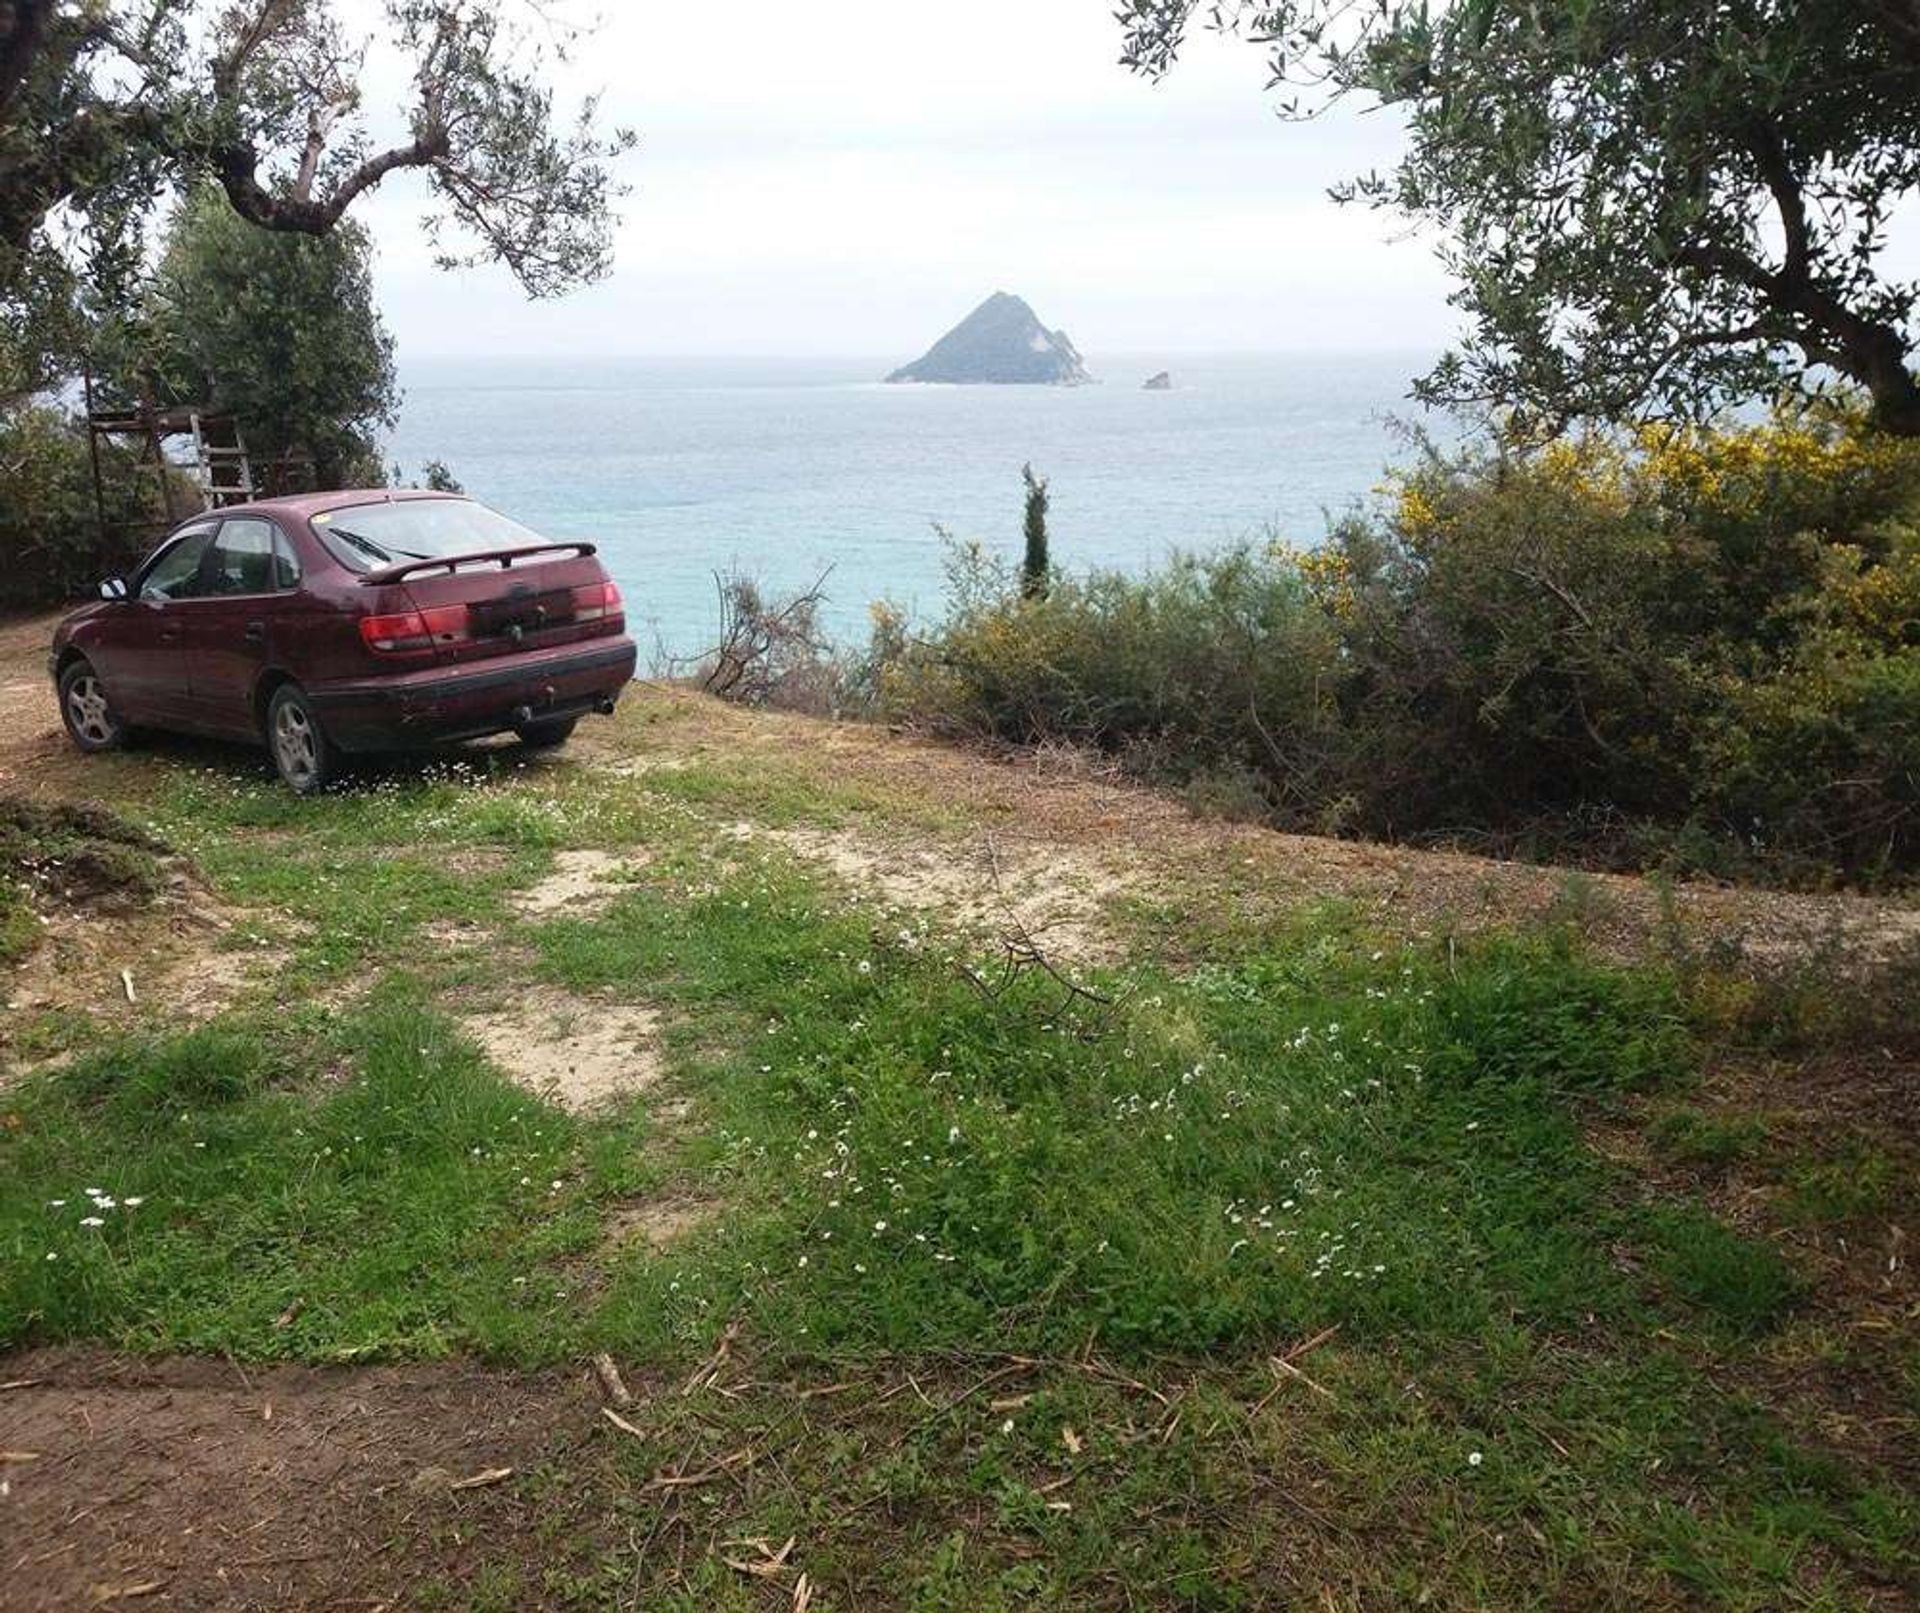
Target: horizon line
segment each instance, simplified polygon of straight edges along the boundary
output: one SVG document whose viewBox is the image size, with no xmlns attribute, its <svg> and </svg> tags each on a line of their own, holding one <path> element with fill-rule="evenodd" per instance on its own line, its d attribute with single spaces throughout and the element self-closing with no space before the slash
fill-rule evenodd
<svg viewBox="0 0 1920 1613">
<path fill-rule="evenodd" d="M 792 351 L 725 349 L 603 350 L 584 351 L 573 349 L 489 351 L 485 350 L 432 348 L 403 351 L 397 355 L 402 361 L 411 358 L 507 361 L 524 360 L 608 362 L 676 360 L 809 361 L 898 365 L 900 355 L 892 351 Z M 1150 358 L 1315 357 L 1389 357 L 1434 356 L 1444 350 L 1444 344 L 1411 345 L 1334 347 L 1324 345 L 1236 347 L 1116 347 L 1083 349 L 1083 356 L 1119 359 Z"/>
</svg>

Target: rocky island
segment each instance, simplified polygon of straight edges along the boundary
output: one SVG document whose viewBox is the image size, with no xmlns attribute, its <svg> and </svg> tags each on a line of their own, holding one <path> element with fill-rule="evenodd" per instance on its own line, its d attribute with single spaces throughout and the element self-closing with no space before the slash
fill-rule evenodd
<svg viewBox="0 0 1920 1613">
<path fill-rule="evenodd" d="M 1143 384 L 1143 389 L 1153 391 L 1167 391 L 1172 389 L 1172 379 L 1168 371 L 1162 370 L 1149 377 Z"/>
<path fill-rule="evenodd" d="M 1079 385 L 1092 381 L 1066 332 L 1046 329 L 1023 298 L 997 291 L 939 340 L 919 360 L 893 371 L 886 379 L 892 383 L 1005 384 Z"/>
</svg>

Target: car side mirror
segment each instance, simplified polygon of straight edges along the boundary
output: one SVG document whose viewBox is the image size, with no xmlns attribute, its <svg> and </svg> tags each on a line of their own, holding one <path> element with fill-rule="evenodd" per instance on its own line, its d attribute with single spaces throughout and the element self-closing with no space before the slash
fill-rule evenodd
<svg viewBox="0 0 1920 1613">
<path fill-rule="evenodd" d="M 99 585 L 99 593 L 103 599 L 115 601 L 126 600 L 129 596 L 129 587 L 125 578 L 119 575 L 113 575 L 103 580 Z"/>
</svg>

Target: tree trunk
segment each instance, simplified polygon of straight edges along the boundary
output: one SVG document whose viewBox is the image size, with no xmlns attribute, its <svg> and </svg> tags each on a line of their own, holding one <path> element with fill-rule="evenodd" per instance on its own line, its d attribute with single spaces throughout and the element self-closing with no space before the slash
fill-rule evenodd
<svg viewBox="0 0 1920 1613">
<path fill-rule="evenodd" d="M 1859 377 L 1867 388 L 1872 401 L 1871 420 L 1877 429 L 1891 435 L 1903 437 L 1920 437 L 1920 386 L 1896 337 L 1891 354 L 1875 354 Z"/>
</svg>

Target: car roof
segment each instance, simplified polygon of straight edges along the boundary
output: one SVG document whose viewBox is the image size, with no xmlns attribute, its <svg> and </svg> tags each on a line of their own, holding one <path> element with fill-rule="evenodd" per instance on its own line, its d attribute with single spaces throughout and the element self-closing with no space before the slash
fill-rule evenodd
<svg viewBox="0 0 1920 1613">
<path fill-rule="evenodd" d="M 255 513 L 279 517 L 309 518 L 318 513 L 373 503 L 430 500 L 467 500 L 465 495 L 424 489 L 373 488 L 369 489 L 349 489 L 272 497 L 201 512 L 181 524 L 186 525 L 209 516 L 227 517 Z"/>
</svg>

